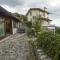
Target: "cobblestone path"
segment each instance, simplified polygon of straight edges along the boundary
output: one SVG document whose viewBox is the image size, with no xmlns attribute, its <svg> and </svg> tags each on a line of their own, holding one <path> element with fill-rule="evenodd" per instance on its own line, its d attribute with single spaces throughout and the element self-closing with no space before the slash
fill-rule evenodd
<svg viewBox="0 0 60 60">
<path fill-rule="evenodd" d="M 33 60 L 29 58 L 30 49 L 29 46 L 28 41 L 28 37 L 24 34 L 17 34 L 10 36 L 0 41 L 0 60 Z"/>
</svg>

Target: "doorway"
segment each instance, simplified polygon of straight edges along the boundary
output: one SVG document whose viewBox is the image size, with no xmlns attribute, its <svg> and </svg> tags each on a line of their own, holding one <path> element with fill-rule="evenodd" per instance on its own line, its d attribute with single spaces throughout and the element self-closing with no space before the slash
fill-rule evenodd
<svg viewBox="0 0 60 60">
<path fill-rule="evenodd" d="M 12 34 L 12 21 L 8 19 L 6 19 L 5 22 L 5 28 L 6 34 Z"/>
</svg>

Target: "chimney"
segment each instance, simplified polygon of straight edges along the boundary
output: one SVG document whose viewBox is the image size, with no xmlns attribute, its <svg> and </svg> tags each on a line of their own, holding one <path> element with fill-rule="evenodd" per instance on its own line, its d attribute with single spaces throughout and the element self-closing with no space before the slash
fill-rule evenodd
<svg viewBox="0 0 60 60">
<path fill-rule="evenodd" d="M 47 11 L 47 9 L 48 8 L 44 7 L 44 11 Z"/>
</svg>

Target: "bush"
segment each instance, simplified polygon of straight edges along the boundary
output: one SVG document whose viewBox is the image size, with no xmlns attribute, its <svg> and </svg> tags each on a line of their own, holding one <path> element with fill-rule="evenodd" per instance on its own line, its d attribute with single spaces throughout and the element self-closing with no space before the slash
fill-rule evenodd
<svg viewBox="0 0 60 60">
<path fill-rule="evenodd" d="M 31 22 L 26 22 L 26 25 L 28 28 L 32 28 L 32 22 L 30 21 Z"/>
<path fill-rule="evenodd" d="M 55 32 L 58 34 L 60 34 L 60 28 L 57 27 Z"/>
<path fill-rule="evenodd" d="M 49 55 L 52 59 L 53 60 L 59 60 L 60 58 L 60 36 L 56 34 L 55 36 L 53 33 L 49 32 L 44 32 L 42 33 L 37 36 L 37 41 L 36 39 L 37 45 L 38 48 L 42 48 L 45 52 L 47 55 L 48 53 L 48 57 Z"/>
<path fill-rule="evenodd" d="M 29 36 L 33 35 L 32 34 L 32 29 L 28 29 L 27 34 Z"/>
</svg>

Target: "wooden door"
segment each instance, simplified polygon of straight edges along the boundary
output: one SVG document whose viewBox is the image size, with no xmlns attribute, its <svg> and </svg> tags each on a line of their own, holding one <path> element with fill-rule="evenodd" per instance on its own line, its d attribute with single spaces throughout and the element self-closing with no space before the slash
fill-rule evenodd
<svg viewBox="0 0 60 60">
<path fill-rule="evenodd" d="M 5 24 L 6 34 L 11 34 L 12 32 L 12 24 L 11 20 L 5 20 Z"/>
</svg>

